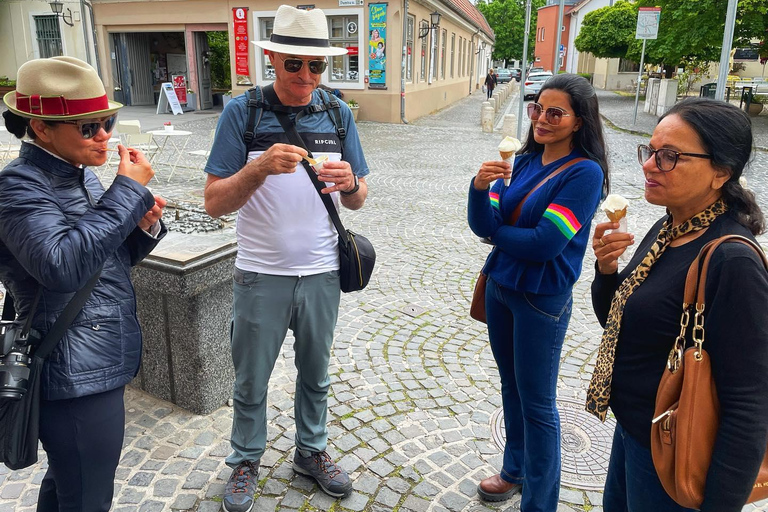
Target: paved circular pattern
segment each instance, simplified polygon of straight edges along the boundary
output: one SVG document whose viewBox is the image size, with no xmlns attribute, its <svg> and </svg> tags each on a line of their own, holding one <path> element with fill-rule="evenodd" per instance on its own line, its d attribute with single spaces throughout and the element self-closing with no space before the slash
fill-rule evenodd
<svg viewBox="0 0 768 512">
<path fill-rule="evenodd" d="M 561 480 L 563 485 L 588 490 L 602 490 L 604 486 L 612 442 L 613 432 L 616 424 L 614 419 L 609 417 L 604 424 L 585 411 L 582 401 L 561 398 L 557 400 L 561 423 L 561 463 L 562 467 Z M 492 438 L 497 445 L 503 452 L 506 438 L 504 427 L 503 410 L 498 408 L 491 417 Z"/>
</svg>

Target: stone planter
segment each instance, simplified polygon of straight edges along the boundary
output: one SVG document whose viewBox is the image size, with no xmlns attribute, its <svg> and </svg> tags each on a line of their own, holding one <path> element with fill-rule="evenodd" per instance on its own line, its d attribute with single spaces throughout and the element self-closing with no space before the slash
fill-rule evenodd
<svg viewBox="0 0 768 512">
<path fill-rule="evenodd" d="M 753 103 L 755 102 L 749 104 L 748 114 L 752 117 L 758 116 L 762 111 L 764 106 L 760 103 Z"/>
<path fill-rule="evenodd" d="M 358 116 L 359 106 L 350 106 L 349 108 L 351 109 L 354 121 L 357 122 L 358 118 Z"/>
<path fill-rule="evenodd" d="M 222 103 L 223 107 L 226 107 L 227 103 L 232 100 L 232 95 L 229 95 L 225 94 L 223 95 L 222 96 Z"/>
<path fill-rule="evenodd" d="M 194 93 L 187 93 L 187 100 L 186 107 L 190 109 L 195 110 L 197 109 L 197 105 L 196 94 Z"/>
</svg>

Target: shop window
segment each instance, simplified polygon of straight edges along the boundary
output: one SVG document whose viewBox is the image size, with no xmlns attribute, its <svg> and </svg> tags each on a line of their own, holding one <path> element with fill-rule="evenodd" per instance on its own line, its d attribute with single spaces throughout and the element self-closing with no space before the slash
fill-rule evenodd
<svg viewBox="0 0 768 512">
<path fill-rule="evenodd" d="M 40 15 L 34 17 L 37 41 L 38 45 L 40 58 L 48 58 L 56 56 L 62 56 L 63 52 L 61 36 L 58 16 L 54 15 Z"/>
<path fill-rule="evenodd" d="M 450 77 L 454 79 L 454 73 L 455 51 L 455 33 L 452 33 L 451 44 L 450 67 Z"/>
<path fill-rule="evenodd" d="M 271 63 L 269 57 L 263 49 L 256 47 L 255 51 L 259 54 L 262 61 L 262 80 L 273 81 L 276 77 L 274 68 Z M 259 18 L 259 24 L 260 28 L 259 32 L 261 40 L 269 40 L 273 32 L 274 18 Z"/>
<path fill-rule="evenodd" d="M 421 60 L 420 77 L 422 81 L 426 81 L 427 73 L 427 37 L 421 37 Z M 429 26 L 427 20 L 422 20 L 419 25 L 424 25 Z"/>
<path fill-rule="evenodd" d="M 328 20 L 331 46 L 347 48 L 349 53 L 345 55 L 329 57 L 330 82 L 359 82 L 359 31 L 358 16 L 351 14 L 340 16 L 328 16 Z"/>
<path fill-rule="evenodd" d="M 415 17 L 410 15 L 409 14 L 407 22 L 407 29 L 406 44 L 407 48 L 406 69 L 406 82 L 413 82 L 413 63 L 414 55 L 413 57 L 414 37 Z"/>
<path fill-rule="evenodd" d="M 635 73 L 639 71 L 640 67 L 638 63 L 627 59 L 620 58 L 618 72 L 633 72 Z"/>
<path fill-rule="evenodd" d="M 441 79 L 445 79 L 446 71 L 446 56 L 447 30 L 443 29 L 442 33 L 441 50 Z"/>
</svg>

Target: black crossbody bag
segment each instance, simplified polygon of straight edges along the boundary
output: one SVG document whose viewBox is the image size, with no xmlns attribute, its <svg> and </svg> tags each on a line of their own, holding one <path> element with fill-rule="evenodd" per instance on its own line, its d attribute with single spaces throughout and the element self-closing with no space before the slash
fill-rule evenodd
<svg viewBox="0 0 768 512">
<path fill-rule="evenodd" d="M 345 229 L 330 196 L 321 192 L 326 185 L 319 180 L 315 172 L 306 160 L 302 160 L 302 164 L 316 189 L 337 231 L 339 240 L 340 268 L 340 287 L 342 292 L 350 292 L 362 290 L 367 286 L 374 269 L 376 257 L 375 251 L 370 241 L 363 236 L 350 230 Z M 306 149 L 311 159 L 312 154 L 304 143 L 288 113 L 278 110 L 273 111 L 292 144 Z M 264 96 L 269 98 L 270 103 L 279 104 L 279 100 L 272 88 L 264 88 Z"/>
<path fill-rule="evenodd" d="M 0 461 L 13 470 L 23 469 L 36 463 L 39 438 L 39 423 L 41 392 L 41 375 L 45 360 L 51 353 L 81 310 L 102 273 L 100 268 L 81 289 L 76 293 L 56 320 L 50 330 L 40 342 L 35 344 L 33 338 L 35 333 L 31 329 L 31 322 L 43 288 L 39 288 L 28 316 L 21 330 L 12 327 L 15 312 L 10 295 L 6 295 L 2 316 L 3 322 L 3 347 L 20 348 L 18 341 L 24 340 L 32 347 L 28 354 L 13 351 L 13 357 L 1 353 L 8 365 L 0 365 L 0 370 L 9 371 L 8 377 L 15 383 L 28 372 L 26 389 L 20 398 L 10 396 L 18 393 L 12 393 L 5 389 L 0 397 Z M 19 360 L 28 358 L 28 365 L 18 365 Z"/>
</svg>

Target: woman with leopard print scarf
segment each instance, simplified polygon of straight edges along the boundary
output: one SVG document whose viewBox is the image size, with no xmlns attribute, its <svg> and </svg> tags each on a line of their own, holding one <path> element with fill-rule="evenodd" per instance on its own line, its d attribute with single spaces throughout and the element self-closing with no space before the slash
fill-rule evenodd
<svg viewBox="0 0 768 512">
<path fill-rule="evenodd" d="M 680 101 L 661 118 L 649 143 L 637 148 L 645 179 L 645 198 L 649 203 L 666 207 L 668 212 L 646 235 L 626 268 L 619 272 L 618 259 L 635 240 L 632 234 L 612 232 L 619 224 L 609 222 L 596 225 L 592 244 L 597 261 L 591 296 L 596 314 L 605 329 L 587 399 L 587 410 L 604 420 L 609 405 L 617 421 L 603 500 L 604 512 L 687 512 L 666 494 L 656 474 L 651 457 L 650 434 L 657 389 L 672 343 L 680 329 L 680 312 L 687 269 L 704 244 L 723 235 L 738 234 L 752 239 L 765 230 L 764 218 L 753 193 L 745 189 L 739 180 L 750 158 L 753 141 L 749 116 L 726 102 L 698 98 Z M 764 455 L 768 428 L 768 276 L 758 256 L 744 244 L 725 244 L 713 254 L 706 287 L 707 316 L 704 324 L 720 406 L 720 421 L 712 460 L 707 477 L 702 512 L 739 512 L 748 498 Z"/>
</svg>

